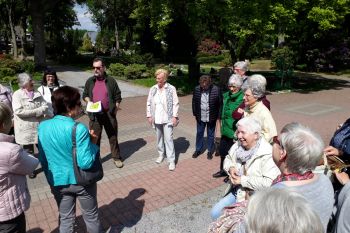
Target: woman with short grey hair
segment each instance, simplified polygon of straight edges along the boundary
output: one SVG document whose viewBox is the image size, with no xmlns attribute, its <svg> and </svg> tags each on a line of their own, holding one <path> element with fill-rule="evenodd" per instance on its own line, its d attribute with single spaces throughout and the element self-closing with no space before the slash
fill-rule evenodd
<svg viewBox="0 0 350 233">
<path fill-rule="evenodd" d="M 333 187 L 328 177 L 323 174 L 316 174 L 312 172 L 318 164 L 323 158 L 323 151 L 324 145 L 320 136 L 310 129 L 298 123 L 290 123 L 283 127 L 279 137 L 275 136 L 273 139 L 273 158 L 281 173 L 273 183 L 273 188 L 287 189 L 295 191 L 303 195 L 305 199 L 309 202 L 313 209 L 319 216 L 325 230 L 327 229 L 327 225 L 333 210 L 334 196 L 334 192 Z"/>
<path fill-rule="evenodd" d="M 238 121 L 236 133 L 237 141 L 231 148 L 228 153 L 224 162 L 224 169 L 229 176 L 231 183 L 227 189 L 225 197 L 215 204 L 211 211 L 211 215 L 213 219 L 217 219 L 222 213 L 224 208 L 237 202 L 241 202 L 247 199 L 250 194 L 257 190 L 263 189 L 270 186 L 272 182 L 280 173 L 278 168 L 272 158 L 272 147 L 262 136 L 262 130 L 259 121 L 251 117 L 247 117 Z"/>
<path fill-rule="evenodd" d="M 267 141 L 271 143 L 273 137 L 277 135 L 276 125 L 271 113 L 267 107 L 262 103 L 261 99 L 265 94 L 266 83 L 266 79 L 261 75 L 252 75 L 248 80 L 247 86 L 243 88 L 244 94 L 244 98 L 243 96 L 245 106 L 244 113 L 244 117 L 250 116 L 255 118 L 260 121 L 262 128 L 262 133 L 264 137 Z"/>
<path fill-rule="evenodd" d="M 298 193 L 293 191 L 281 190 L 270 188 L 265 190 L 256 192 L 250 199 L 249 201 L 247 213 L 245 217 L 246 224 L 246 228 L 245 232 L 254 233 L 272 233 L 270 232 L 279 233 L 320 233 L 324 232 L 324 229 L 320 220 L 320 219 L 304 197 Z"/>
<path fill-rule="evenodd" d="M 229 79 L 227 86 L 228 86 L 229 91 L 223 93 L 223 100 L 221 114 L 220 119 L 221 117 L 221 137 L 219 146 L 220 164 L 220 170 L 212 175 L 215 178 L 223 177 L 227 176 L 226 172 L 223 170 L 223 166 L 225 158 L 229 150 L 234 143 L 237 139 L 235 133 L 236 129 L 236 124 L 238 120 L 232 118 L 232 112 L 236 110 L 243 101 L 243 93 L 241 87 L 243 82 L 240 76 L 234 73 Z"/>
<path fill-rule="evenodd" d="M 48 106 L 46 102 L 40 93 L 34 90 L 34 81 L 30 75 L 26 73 L 22 73 L 18 75 L 18 81 L 20 89 L 14 92 L 12 98 L 12 107 L 14 114 L 14 121 L 15 141 L 19 144 L 31 154 L 34 154 L 34 145 L 37 145 L 38 141 L 37 136 L 37 128 L 40 122 L 47 117 L 51 117 L 52 113 L 48 111 Z M 31 178 L 35 178 L 36 174 L 34 173 L 29 176 Z"/>
</svg>

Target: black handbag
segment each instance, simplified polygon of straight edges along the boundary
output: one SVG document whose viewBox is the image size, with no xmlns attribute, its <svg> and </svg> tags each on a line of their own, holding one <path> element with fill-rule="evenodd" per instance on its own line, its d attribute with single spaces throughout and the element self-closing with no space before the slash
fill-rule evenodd
<svg viewBox="0 0 350 233">
<path fill-rule="evenodd" d="M 100 155 L 98 152 L 96 155 L 96 157 L 94 162 L 91 168 L 87 169 L 83 169 L 79 168 L 77 164 L 76 151 L 76 131 L 77 125 L 80 123 L 76 122 L 73 127 L 72 136 L 72 141 L 73 147 L 72 151 L 73 159 L 73 164 L 74 172 L 77 184 L 79 185 L 86 186 L 93 184 L 102 179 L 104 175 Z"/>
</svg>

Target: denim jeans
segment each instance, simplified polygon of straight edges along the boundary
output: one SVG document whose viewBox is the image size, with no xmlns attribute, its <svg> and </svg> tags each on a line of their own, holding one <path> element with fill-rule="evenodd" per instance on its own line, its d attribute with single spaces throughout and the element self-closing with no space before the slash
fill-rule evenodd
<svg viewBox="0 0 350 233">
<path fill-rule="evenodd" d="M 233 192 L 231 192 L 228 194 L 217 203 L 214 205 L 211 211 L 211 216 L 213 220 L 215 220 L 219 218 L 223 213 L 223 209 L 228 206 L 232 205 L 236 203 L 236 198 Z"/>
<path fill-rule="evenodd" d="M 204 132 L 206 127 L 207 129 L 207 144 L 208 152 L 214 152 L 215 150 L 215 143 L 214 145 L 215 133 L 216 121 L 211 122 L 207 122 L 197 121 L 197 125 L 196 144 L 196 151 L 201 151 L 203 150 L 204 138 Z"/>
</svg>

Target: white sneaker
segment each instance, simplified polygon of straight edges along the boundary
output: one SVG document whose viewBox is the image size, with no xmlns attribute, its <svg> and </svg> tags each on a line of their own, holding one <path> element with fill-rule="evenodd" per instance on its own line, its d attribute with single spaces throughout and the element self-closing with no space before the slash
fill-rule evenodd
<svg viewBox="0 0 350 233">
<path fill-rule="evenodd" d="M 159 156 L 156 160 L 155 162 L 158 164 L 159 164 L 163 161 L 164 157 L 163 156 Z"/>
<path fill-rule="evenodd" d="M 175 169 L 175 163 L 173 162 L 172 161 L 169 165 L 169 171 L 174 171 Z"/>
</svg>

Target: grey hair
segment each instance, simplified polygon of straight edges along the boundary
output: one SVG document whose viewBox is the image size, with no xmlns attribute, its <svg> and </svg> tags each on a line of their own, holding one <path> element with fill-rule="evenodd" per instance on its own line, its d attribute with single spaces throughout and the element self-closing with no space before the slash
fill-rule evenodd
<svg viewBox="0 0 350 233">
<path fill-rule="evenodd" d="M 22 89 L 31 79 L 32 81 L 32 77 L 29 74 L 25 73 L 21 73 L 17 76 L 19 85 Z"/>
<path fill-rule="evenodd" d="M 246 232 L 253 233 L 323 233 L 324 231 L 323 226 L 319 217 L 305 198 L 297 192 L 286 189 L 267 188 L 267 189 L 259 191 L 253 194 L 249 201 L 248 206 L 247 213 L 245 217 L 246 225 Z"/>
<path fill-rule="evenodd" d="M 245 117 L 241 119 L 236 123 L 237 129 L 240 125 L 242 127 L 248 132 L 252 134 L 257 133 L 259 137 L 261 136 L 262 132 L 262 128 L 260 122 L 256 118 L 252 117 Z"/>
<path fill-rule="evenodd" d="M 0 125 L 5 125 L 3 124 L 7 125 L 12 124 L 12 112 L 10 108 L 4 103 L 0 102 Z"/>
<path fill-rule="evenodd" d="M 234 74 L 230 76 L 228 83 L 228 85 L 232 85 L 236 87 L 241 88 L 242 84 L 243 84 L 243 80 L 242 79 L 239 75 Z"/>
<path fill-rule="evenodd" d="M 239 61 L 234 64 L 234 68 L 236 68 L 241 69 L 241 70 L 246 72 L 247 70 L 248 72 L 248 63 L 244 61 Z"/>
<path fill-rule="evenodd" d="M 248 77 L 247 85 L 245 85 L 243 89 L 244 91 L 244 92 L 249 89 L 250 89 L 254 97 L 258 99 L 264 96 L 266 91 L 266 83 L 267 85 L 266 79 L 264 76 L 257 74 Z"/>
<path fill-rule="evenodd" d="M 286 152 L 286 166 L 289 172 L 294 173 L 300 174 L 304 174 L 305 172 L 314 170 L 317 165 L 318 165 L 320 160 L 322 159 L 323 153 L 324 144 L 319 134 L 313 131 L 309 128 L 298 123 L 294 122 L 295 123 L 290 123 L 284 126 L 281 131 L 280 141 L 282 146 Z"/>
</svg>

